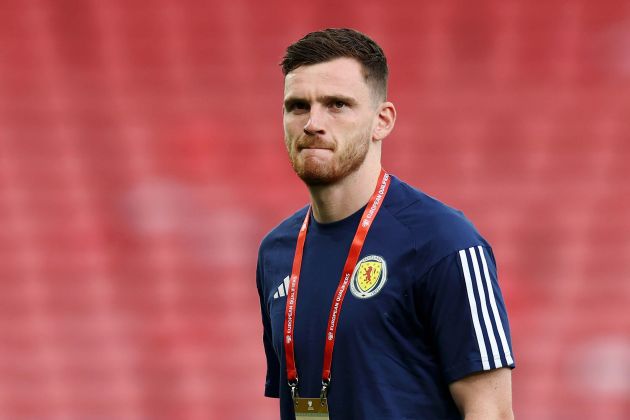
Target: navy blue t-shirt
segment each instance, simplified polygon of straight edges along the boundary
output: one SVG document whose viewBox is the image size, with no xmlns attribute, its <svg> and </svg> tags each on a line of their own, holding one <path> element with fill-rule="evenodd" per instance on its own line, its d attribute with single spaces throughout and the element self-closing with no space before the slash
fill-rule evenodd
<svg viewBox="0 0 630 420">
<path fill-rule="evenodd" d="M 332 364 L 331 384 L 328 392 L 330 419 L 461 419 L 448 388 L 448 384 L 476 372 L 514 365 L 507 315 L 497 280 L 496 264 L 490 246 L 462 214 L 393 177 L 390 188 L 366 239 L 340 313 Z M 351 243 L 363 211 L 363 209 L 338 222 L 322 224 L 311 218 L 305 245 L 295 319 L 295 354 L 300 397 L 319 397 L 326 327 L 331 305 Z M 263 341 L 267 359 L 266 396 L 280 398 L 281 419 L 294 419 L 290 392 L 287 383 L 283 336 L 286 295 L 298 233 L 306 213 L 306 206 L 274 229 L 263 239 L 259 252 L 257 278 L 264 330 Z"/>
</svg>

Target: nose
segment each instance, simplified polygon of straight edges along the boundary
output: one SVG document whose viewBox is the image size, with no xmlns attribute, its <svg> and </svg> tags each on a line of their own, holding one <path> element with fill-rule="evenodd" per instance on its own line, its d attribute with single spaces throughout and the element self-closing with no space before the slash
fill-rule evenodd
<svg viewBox="0 0 630 420">
<path fill-rule="evenodd" d="M 310 111 L 309 118 L 307 122 L 304 127 L 304 133 L 308 135 L 324 134 L 325 132 L 324 127 L 322 123 L 322 116 L 314 106 Z"/>
</svg>

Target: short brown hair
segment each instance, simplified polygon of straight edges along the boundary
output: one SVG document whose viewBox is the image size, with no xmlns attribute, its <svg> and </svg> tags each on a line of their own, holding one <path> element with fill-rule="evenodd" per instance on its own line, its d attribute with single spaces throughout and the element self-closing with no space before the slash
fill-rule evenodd
<svg viewBox="0 0 630 420">
<path fill-rule="evenodd" d="M 310 33 L 288 47 L 281 63 L 283 74 L 286 75 L 300 66 L 317 64 L 344 57 L 355 59 L 361 64 L 366 83 L 370 83 L 378 95 L 384 100 L 387 95 L 387 89 L 388 69 L 386 57 L 380 46 L 365 34 L 349 28 L 330 28 Z"/>
</svg>

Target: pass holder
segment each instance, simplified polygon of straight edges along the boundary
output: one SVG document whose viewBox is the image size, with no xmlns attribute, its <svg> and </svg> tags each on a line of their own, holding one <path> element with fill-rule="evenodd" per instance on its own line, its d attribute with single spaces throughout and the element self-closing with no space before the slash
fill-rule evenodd
<svg viewBox="0 0 630 420">
<path fill-rule="evenodd" d="M 297 397 L 294 401 L 295 420 L 301 420 L 318 419 L 329 420 L 329 413 L 327 400 L 322 400 L 318 398 L 301 398 Z"/>
<path fill-rule="evenodd" d="M 299 420 L 318 419 L 329 420 L 329 414 L 327 397 L 327 393 L 330 382 L 330 380 L 322 381 L 322 389 L 320 394 L 320 398 L 303 398 L 299 397 L 297 387 L 297 380 L 293 381 L 289 381 L 289 384 L 294 404 L 295 419 Z"/>
</svg>

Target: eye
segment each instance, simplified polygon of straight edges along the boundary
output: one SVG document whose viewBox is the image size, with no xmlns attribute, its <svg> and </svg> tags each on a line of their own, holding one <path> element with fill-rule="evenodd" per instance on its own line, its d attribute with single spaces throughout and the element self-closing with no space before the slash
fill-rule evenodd
<svg viewBox="0 0 630 420">
<path fill-rule="evenodd" d="M 333 107 L 336 109 L 343 109 L 346 105 L 346 103 L 342 101 L 336 101 L 333 103 Z"/>
<path fill-rule="evenodd" d="M 302 113 L 309 110 L 309 106 L 308 103 L 301 101 L 290 102 L 286 107 L 287 111 L 289 112 Z"/>
</svg>

